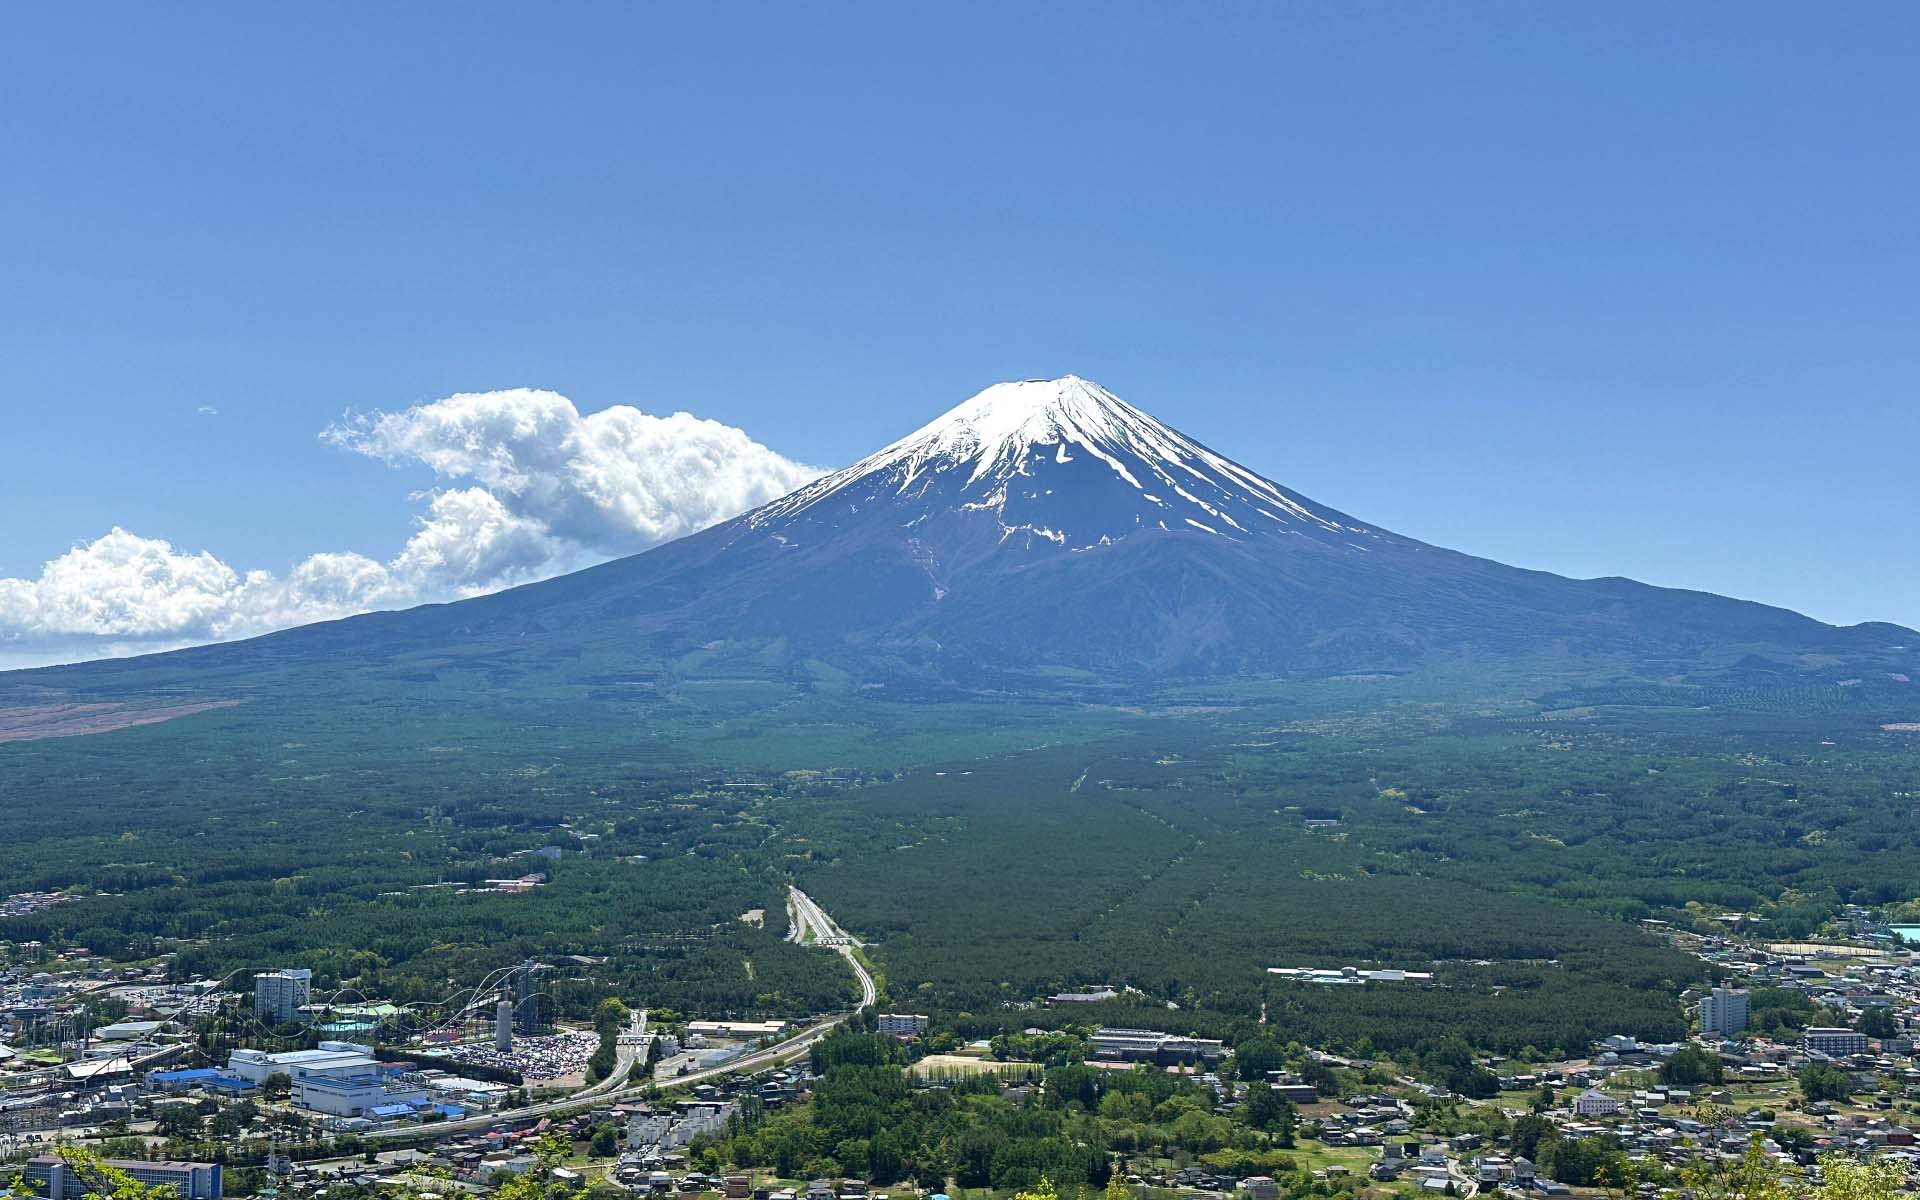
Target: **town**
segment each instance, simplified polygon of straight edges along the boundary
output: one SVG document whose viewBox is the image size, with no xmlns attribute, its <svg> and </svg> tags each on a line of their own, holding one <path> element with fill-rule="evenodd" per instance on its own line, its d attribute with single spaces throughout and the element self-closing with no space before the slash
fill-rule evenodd
<svg viewBox="0 0 1920 1200">
<path fill-rule="evenodd" d="M 1077 1012 L 1126 996 L 1128 988 L 1095 983 L 1021 1004 L 1035 1020 L 1017 1039 L 959 1040 L 930 1014 L 877 1011 L 881 998 L 855 939 L 797 890 L 792 903 L 799 937 L 842 958 L 864 985 L 860 1009 L 804 1021 L 703 1019 L 602 1001 L 591 1023 L 556 1023 L 542 987 L 551 964 L 508 963 L 434 1020 L 367 997 L 319 996 L 310 971 L 286 965 L 221 980 L 171 980 L 164 965 L 136 971 L 101 967 L 82 951 L 9 943 L 0 989 L 0 1157 L 19 1166 L 30 1187 L 59 1200 L 72 1167 L 58 1149 L 81 1146 L 143 1181 L 170 1184 L 187 1200 L 310 1195 L 364 1186 L 481 1192 L 533 1171 L 556 1187 L 793 1200 L 858 1200 L 967 1192 L 958 1175 L 892 1169 L 886 1178 L 811 1178 L 727 1160 L 721 1149 L 767 1115 L 807 1104 L 821 1082 L 821 1049 L 860 1031 L 901 1047 L 899 1063 L 915 1091 L 984 1090 L 1013 1105 L 1072 1105 L 1065 1092 L 1146 1074 L 1178 1081 L 1202 1113 L 1247 1137 L 1179 1134 L 1156 1145 L 1112 1146 L 1108 1182 L 1137 1192 L 1273 1200 L 1307 1184 L 1323 1192 L 1551 1196 L 1634 1189 L 1648 1198 L 1681 1188 L 1689 1172 L 1756 1160 L 1812 1180 L 1835 1158 L 1877 1163 L 1920 1185 L 1919 958 L 1867 909 L 1848 909 L 1843 939 L 1770 944 L 1741 937 L 1737 913 L 1683 928 L 1648 920 L 1648 931 L 1710 964 L 1716 981 L 1678 997 L 1694 1015 L 1688 1040 L 1657 1045 L 1614 1034 L 1577 1059 L 1550 1062 L 1472 1055 L 1437 1071 L 1264 1039 L 1238 1044 L 1163 1030 L 1083 1025 Z M 1431 972 L 1351 965 L 1269 969 L 1289 987 L 1434 987 Z M 195 1147 L 216 1149 L 202 1160 L 174 1156 Z M 291 1026 L 302 1045 L 280 1049 Z"/>
</svg>

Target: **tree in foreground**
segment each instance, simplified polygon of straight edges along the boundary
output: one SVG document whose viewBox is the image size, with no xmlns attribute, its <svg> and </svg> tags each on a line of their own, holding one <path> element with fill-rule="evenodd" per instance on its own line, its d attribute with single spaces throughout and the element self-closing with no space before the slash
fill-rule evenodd
<svg viewBox="0 0 1920 1200">
<path fill-rule="evenodd" d="M 1681 1172 L 1686 1191 L 1698 1200 L 1889 1200 L 1903 1193 L 1904 1170 L 1890 1161 L 1869 1163 L 1833 1154 L 1821 1158 L 1821 1183 L 1809 1189 L 1797 1167 L 1779 1162 L 1765 1152 L 1761 1135 L 1754 1134 L 1742 1159 L 1727 1168 L 1711 1169 L 1700 1163 Z"/>
<path fill-rule="evenodd" d="M 68 1172 L 71 1181 L 77 1182 L 84 1196 L 98 1200 L 179 1200 L 180 1192 L 172 1185 L 163 1183 L 151 1184 L 142 1183 L 126 1172 L 110 1165 L 98 1155 L 81 1147 L 61 1146 L 52 1151 Z M 22 1174 L 13 1178 L 12 1189 L 15 1195 L 26 1196 L 36 1195 L 35 1183 Z"/>
</svg>

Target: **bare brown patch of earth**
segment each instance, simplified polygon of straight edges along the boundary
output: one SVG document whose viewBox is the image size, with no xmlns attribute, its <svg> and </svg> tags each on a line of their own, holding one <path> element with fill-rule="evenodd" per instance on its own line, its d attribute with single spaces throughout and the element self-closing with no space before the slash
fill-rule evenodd
<svg viewBox="0 0 1920 1200">
<path fill-rule="evenodd" d="M 212 700 L 165 705 L 145 705 L 127 702 L 92 702 L 0 707 L 0 743 L 89 735 L 164 722 L 191 715 L 236 706 L 243 700 Z"/>
</svg>

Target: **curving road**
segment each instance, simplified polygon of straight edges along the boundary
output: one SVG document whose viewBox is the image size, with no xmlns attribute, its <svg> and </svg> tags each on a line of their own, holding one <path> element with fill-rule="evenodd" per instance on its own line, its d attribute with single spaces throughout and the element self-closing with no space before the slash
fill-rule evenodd
<svg viewBox="0 0 1920 1200">
<path fill-rule="evenodd" d="M 680 1087 L 777 1066 L 801 1055 L 851 1017 L 871 1006 L 878 1000 L 875 982 L 854 951 L 860 944 L 837 925 L 812 899 L 793 887 L 790 898 L 798 918 L 814 931 L 815 943 L 836 951 L 851 967 L 862 989 L 862 1000 L 852 1011 L 825 1016 L 787 1039 L 719 1065 L 661 1081 L 659 1087 Z M 364 1142 L 433 1140 L 461 1133 L 489 1130 L 502 1122 L 566 1115 L 601 1104 L 641 1098 L 655 1083 L 617 1088 L 634 1061 L 636 1047 L 619 1045 L 616 1070 L 598 1085 L 563 1098 L 481 1116 L 365 1134 Z"/>
<path fill-rule="evenodd" d="M 796 887 L 790 887 L 790 904 L 798 919 L 796 930 L 807 929 L 814 933 L 813 944 L 832 949 L 843 957 L 861 985 L 862 999 L 855 1013 L 871 1006 L 877 1001 L 877 991 L 873 979 L 856 953 L 862 944 L 837 925 L 817 903 Z"/>
</svg>

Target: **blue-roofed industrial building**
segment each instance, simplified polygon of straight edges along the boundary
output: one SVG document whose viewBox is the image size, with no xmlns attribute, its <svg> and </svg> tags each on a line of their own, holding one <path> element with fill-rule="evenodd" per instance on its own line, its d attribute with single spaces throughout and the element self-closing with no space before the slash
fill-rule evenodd
<svg viewBox="0 0 1920 1200">
<path fill-rule="evenodd" d="M 339 1117 L 355 1117 L 381 1105 L 425 1103 L 426 1095 L 420 1088 L 393 1078 L 412 1070 L 413 1064 L 377 1061 L 368 1045 L 323 1040 L 317 1049 L 276 1054 L 247 1049 L 233 1050 L 228 1063 L 229 1072 L 260 1083 L 277 1071 L 290 1077 L 293 1105 Z"/>
<path fill-rule="evenodd" d="M 314 1110 L 337 1116 L 356 1116 L 385 1107 L 404 1106 L 411 1110 L 413 1105 L 426 1103 L 427 1095 L 422 1089 L 393 1081 L 383 1073 L 339 1077 L 309 1076 L 296 1081 L 296 1102 Z"/>
</svg>

